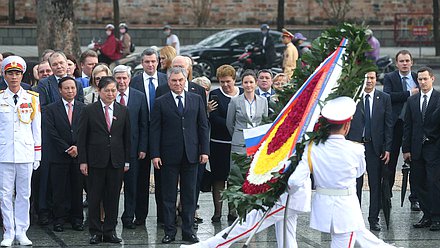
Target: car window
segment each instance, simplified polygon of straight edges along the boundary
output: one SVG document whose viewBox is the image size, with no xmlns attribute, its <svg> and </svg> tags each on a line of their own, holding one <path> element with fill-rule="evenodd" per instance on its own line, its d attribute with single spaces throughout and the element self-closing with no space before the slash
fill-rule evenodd
<svg viewBox="0 0 440 248">
<path fill-rule="evenodd" d="M 232 37 L 236 36 L 238 32 L 237 30 L 226 30 L 214 34 L 206 38 L 198 43 L 198 45 L 208 47 L 219 47 L 223 46 L 224 43 Z"/>
<path fill-rule="evenodd" d="M 275 44 L 282 44 L 281 35 L 280 33 L 272 32 L 269 33 L 272 38 L 272 40 L 273 40 Z"/>
<path fill-rule="evenodd" d="M 259 42 L 260 34 L 257 32 L 249 32 L 247 33 L 241 34 L 239 35 L 235 38 L 228 42 L 225 46 L 230 47 L 233 43 L 238 44 L 238 48 L 244 49 L 247 45 L 251 44 L 255 44 Z"/>
</svg>

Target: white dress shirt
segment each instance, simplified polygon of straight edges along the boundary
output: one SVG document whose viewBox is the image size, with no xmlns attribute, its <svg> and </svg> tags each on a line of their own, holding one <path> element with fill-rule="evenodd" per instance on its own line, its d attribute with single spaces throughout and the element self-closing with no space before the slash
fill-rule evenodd
<svg viewBox="0 0 440 248">
<path fill-rule="evenodd" d="M 144 71 L 143 73 L 144 85 L 145 92 L 147 100 L 147 102 L 150 103 L 149 85 L 150 80 L 151 76 L 153 78 L 153 84 L 156 90 L 158 86 L 158 77 L 157 70 L 152 76 L 149 75 Z M 148 105 L 148 108 L 150 108 L 150 104 L 149 104 Z M 150 111 L 151 113 L 151 108 Z"/>
<path fill-rule="evenodd" d="M 427 95 L 427 106 L 428 106 L 430 98 L 432 94 L 433 90 L 433 87 L 430 91 L 425 94 L 426 93 L 421 92 L 420 101 L 420 110 L 422 113 L 422 107 L 424 99 L 424 95 Z"/>
<path fill-rule="evenodd" d="M 126 105 L 128 105 L 129 93 L 129 88 L 128 86 L 124 93 L 125 106 Z M 116 100 L 119 104 L 121 99 L 121 94 L 119 91 L 116 98 Z"/>
<path fill-rule="evenodd" d="M 68 102 L 64 99 L 62 97 L 63 104 L 67 115 L 68 115 Z M 74 100 L 71 101 L 72 107 L 72 111 L 73 113 L 74 105 Z"/>
<path fill-rule="evenodd" d="M 180 95 L 177 94 L 171 91 L 171 93 L 176 104 L 177 107 L 179 102 L 179 101 L 177 97 L 178 96 Z M 182 100 L 183 107 L 185 107 L 185 95 L 182 91 L 182 94 L 180 96 L 183 96 L 182 97 L 181 102 Z"/>
</svg>

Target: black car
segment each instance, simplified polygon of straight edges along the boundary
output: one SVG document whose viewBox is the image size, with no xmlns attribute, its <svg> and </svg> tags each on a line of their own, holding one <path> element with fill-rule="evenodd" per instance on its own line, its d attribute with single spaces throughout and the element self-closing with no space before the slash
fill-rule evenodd
<svg viewBox="0 0 440 248">
<path fill-rule="evenodd" d="M 249 44 L 257 44 L 261 35 L 260 29 L 254 28 L 242 28 L 240 29 L 230 29 L 218 32 L 206 38 L 195 45 L 181 46 L 180 53 L 192 57 L 195 62 L 197 62 L 197 70 L 205 76 L 209 78 L 213 78 L 218 67 L 224 64 L 230 64 L 236 61 L 239 56 L 245 52 L 245 47 Z M 274 40 L 277 56 L 281 57 L 285 46 L 282 44 L 281 39 L 282 33 L 277 31 L 270 30 L 270 34 Z"/>
</svg>

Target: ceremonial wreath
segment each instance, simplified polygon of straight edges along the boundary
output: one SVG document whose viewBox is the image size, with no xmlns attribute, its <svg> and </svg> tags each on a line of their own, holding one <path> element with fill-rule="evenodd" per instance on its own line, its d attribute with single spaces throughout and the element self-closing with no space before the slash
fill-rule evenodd
<svg viewBox="0 0 440 248">
<path fill-rule="evenodd" d="M 247 143 L 248 151 L 248 156 L 233 154 L 232 158 L 237 165 L 236 169 L 231 171 L 229 178 L 230 187 L 223 192 L 222 198 L 226 200 L 236 208 L 239 216 L 244 219 L 247 213 L 254 209 L 265 211 L 273 206 L 279 198 L 286 190 L 288 178 L 295 169 L 301 159 L 306 143 L 312 141 L 317 143 L 324 142 L 328 135 L 326 131 L 326 124 L 319 118 L 320 106 L 324 102 L 340 96 L 359 97 L 366 73 L 377 69 L 373 62 L 365 57 L 365 52 L 371 50 L 365 35 L 366 27 L 345 23 L 325 31 L 313 42 L 310 52 L 306 53 L 299 59 L 291 81 L 278 92 L 278 101 L 269 105 L 276 112 L 272 117 L 272 124 L 268 125 L 268 129 L 258 140 L 251 148 Z"/>
</svg>

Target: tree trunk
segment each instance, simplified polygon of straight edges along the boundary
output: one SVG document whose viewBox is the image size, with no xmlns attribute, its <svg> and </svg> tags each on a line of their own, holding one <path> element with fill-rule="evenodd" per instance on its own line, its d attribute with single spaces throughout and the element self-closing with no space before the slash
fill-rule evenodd
<svg viewBox="0 0 440 248">
<path fill-rule="evenodd" d="M 120 16 L 119 1 L 117 0 L 113 0 L 113 4 L 114 18 L 114 24 L 115 28 L 114 33 L 116 38 L 119 38 L 119 30 Z"/>
<path fill-rule="evenodd" d="M 433 30 L 434 38 L 435 50 L 435 54 L 436 56 L 440 56 L 440 34 L 439 27 L 440 17 L 439 19 L 440 13 L 439 0 L 433 0 Z"/>
<path fill-rule="evenodd" d="M 9 25 L 15 25 L 16 21 L 15 14 L 15 1 L 13 0 L 9 0 L 8 8 L 9 10 L 9 16 L 8 21 Z"/>
<path fill-rule="evenodd" d="M 277 30 L 280 31 L 284 28 L 285 21 L 284 14 L 284 6 L 285 1 L 283 0 L 278 0 L 278 7 L 277 24 Z"/>
<path fill-rule="evenodd" d="M 38 15 L 37 24 L 37 40 L 39 56 L 46 49 L 60 50 L 67 54 L 71 54 L 77 57 L 80 57 L 81 51 L 79 41 L 79 37 L 75 22 L 73 7 L 73 0 L 51 0 L 41 1 L 37 1 L 37 11 Z"/>
</svg>

